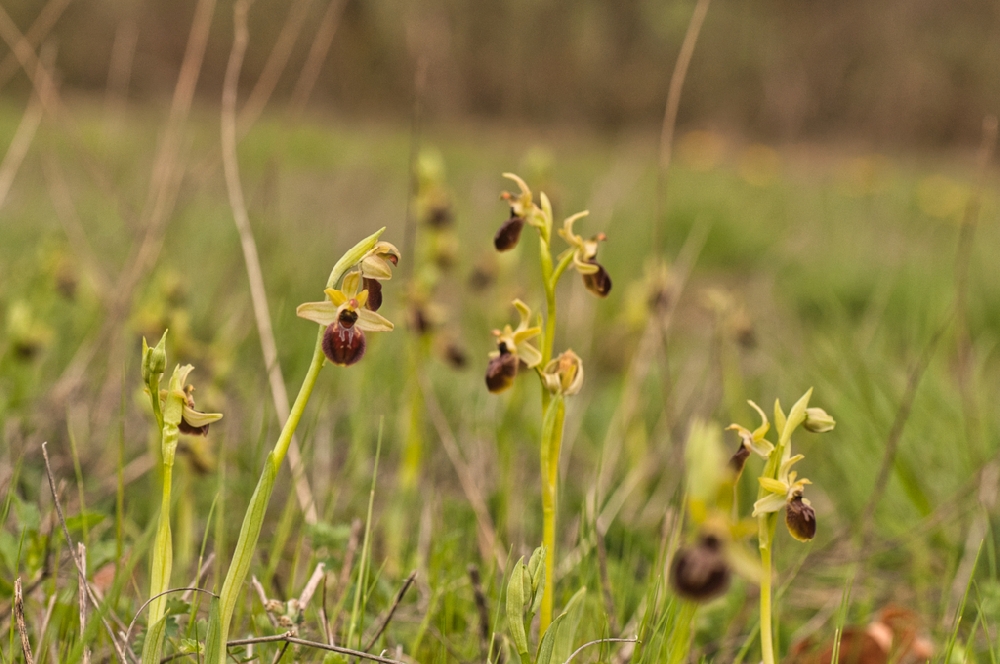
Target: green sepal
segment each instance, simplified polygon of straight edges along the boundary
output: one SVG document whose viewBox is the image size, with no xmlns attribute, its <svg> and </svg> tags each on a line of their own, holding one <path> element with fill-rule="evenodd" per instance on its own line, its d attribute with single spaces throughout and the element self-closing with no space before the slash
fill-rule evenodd
<svg viewBox="0 0 1000 664">
<path fill-rule="evenodd" d="M 334 288 L 348 270 L 360 262 L 368 252 L 373 249 L 379 238 L 386 228 L 383 227 L 368 237 L 362 240 L 349 250 L 337 261 L 332 270 L 327 282 L 326 288 Z"/>
<path fill-rule="evenodd" d="M 790 438 L 793 431 L 805 421 L 809 401 L 813 392 L 813 388 L 809 388 L 805 394 L 794 404 L 788 416 L 788 420 L 782 431 L 781 442 L 787 442 Z"/>
</svg>

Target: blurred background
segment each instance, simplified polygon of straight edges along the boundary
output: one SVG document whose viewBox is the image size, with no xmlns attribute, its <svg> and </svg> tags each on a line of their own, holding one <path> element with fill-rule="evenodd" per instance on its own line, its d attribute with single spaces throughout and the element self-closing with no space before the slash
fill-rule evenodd
<svg viewBox="0 0 1000 664">
<path fill-rule="evenodd" d="M 317 112 L 399 119 L 409 116 L 418 61 L 427 64 L 426 105 L 432 118 L 481 118 L 534 123 L 576 123 L 607 130 L 656 124 L 662 116 L 669 77 L 694 4 L 686 0 L 483 0 L 479 2 L 372 0 L 257 0 L 251 12 L 251 41 L 243 71 L 244 84 L 256 82 L 283 30 L 294 36 L 284 74 L 276 81 L 275 100 L 308 105 Z M 824 139 L 872 140 L 877 145 L 947 145 L 976 143 L 983 115 L 1000 104 L 1000 4 L 992 0 L 905 0 L 816 2 L 808 0 L 717 0 L 708 15 L 690 69 L 679 119 L 681 126 L 697 123 L 773 141 Z M 100 93 L 109 87 L 123 87 L 132 101 L 160 101 L 172 92 L 196 4 L 193 0 L 4 0 L 4 8 L 28 37 L 37 22 L 36 40 L 46 33 L 58 43 L 58 68 L 67 89 Z M 198 91 L 205 102 L 217 102 L 231 41 L 231 2 L 217 2 Z M 6 93 L 26 94 L 31 88 L 8 54 L 0 70 Z M 321 49 L 331 27 L 336 31 L 315 72 L 303 70 L 312 49 Z"/>
</svg>

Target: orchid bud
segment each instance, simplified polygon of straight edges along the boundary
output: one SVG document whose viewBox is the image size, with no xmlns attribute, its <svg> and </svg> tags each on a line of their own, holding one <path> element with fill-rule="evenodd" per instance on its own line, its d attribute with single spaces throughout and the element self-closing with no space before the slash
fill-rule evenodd
<svg viewBox="0 0 1000 664">
<path fill-rule="evenodd" d="M 815 407 L 806 408 L 806 416 L 803 425 L 805 429 L 814 433 L 824 433 L 833 430 L 835 426 L 835 420 L 826 411 L 821 408 Z"/>
</svg>

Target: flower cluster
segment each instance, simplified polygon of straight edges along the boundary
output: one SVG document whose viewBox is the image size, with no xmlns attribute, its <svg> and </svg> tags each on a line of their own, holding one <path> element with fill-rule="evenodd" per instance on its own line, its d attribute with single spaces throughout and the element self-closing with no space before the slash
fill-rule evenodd
<svg viewBox="0 0 1000 664">
<path fill-rule="evenodd" d="M 779 424 L 780 443 L 776 446 L 764 438 L 770 429 L 770 422 L 761 408 L 752 401 L 748 402 L 761 417 L 762 424 L 753 431 L 738 424 L 732 424 L 726 429 L 736 431 L 740 439 L 740 446 L 730 460 L 730 465 L 737 474 L 741 472 L 751 452 L 768 459 L 777 473 L 766 471 L 758 480 L 761 490 L 761 495 L 754 505 L 753 517 L 785 510 L 785 523 L 791 535 L 799 541 L 810 541 L 816 534 L 816 515 L 808 499 L 803 496 L 805 487 L 811 483 L 807 478 L 798 478 L 797 472 L 791 468 L 805 456 L 791 454 L 791 431 L 800 425 L 807 430 L 818 433 L 830 432 L 835 426 L 834 419 L 821 408 L 806 408 L 811 394 L 811 389 L 792 409 L 791 417 L 787 418 L 781 410 L 779 402 L 775 404 L 775 416 Z"/>
<path fill-rule="evenodd" d="M 501 226 L 494 238 L 494 245 L 497 251 L 507 251 L 517 246 L 524 225 L 528 224 L 538 228 L 545 243 L 548 243 L 553 221 L 551 207 L 545 193 L 541 194 L 541 208 L 533 202 L 533 195 L 524 180 L 512 173 L 505 173 L 504 177 L 513 180 L 519 186 L 519 194 L 503 192 L 500 197 L 510 205 L 510 216 Z M 581 274 L 585 287 L 593 293 L 601 297 L 607 296 L 612 288 L 612 281 L 607 271 L 597 260 L 598 243 L 607 239 L 603 232 L 588 240 L 573 232 L 574 222 L 590 213 L 585 211 L 573 215 L 564 220 L 563 227 L 557 232 L 571 246 L 557 258 L 558 262 L 571 258 L 573 267 Z"/>
<path fill-rule="evenodd" d="M 375 244 L 343 278 L 340 289 L 329 288 L 324 291 L 328 297 L 325 301 L 305 303 L 299 306 L 296 311 L 297 315 L 326 327 L 322 343 L 323 352 L 330 362 L 342 366 L 349 366 L 359 361 L 364 355 L 367 344 L 364 332 L 392 331 L 394 324 L 376 312 L 382 305 L 382 281 L 390 279 L 392 275 L 392 268 L 398 264 L 400 255 L 396 247 L 387 242 L 381 241 Z"/>
</svg>

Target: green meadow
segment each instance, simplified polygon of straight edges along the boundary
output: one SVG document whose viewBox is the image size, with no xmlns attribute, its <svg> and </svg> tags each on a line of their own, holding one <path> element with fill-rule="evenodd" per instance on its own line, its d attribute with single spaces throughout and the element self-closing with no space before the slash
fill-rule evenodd
<svg viewBox="0 0 1000 664">
<path fill-rule="evenodd" d="M 381 313 L 396 329 L 367 334 L 367 349 L 356 364 L 323 366 L 295 434 L 314 514 L 305 511 L 287 460 L 280 468 L 238 591 L 229 640 L 283 635 L 420 663 L 541 661 L 539 618 L 524 622 L 530 655 L 519 654 L 509 579 L 544 539 L 538 441 L 544 432 L 541 382 L 522 364 L 510 390 L 491 395 L 484 380 L 498 330 L 518 322 L 512 299 L 545 312 L 535 228 L 526 225 L 516 248 L 498 254 L 492 238 L 511 213 L 499 192 L 517 188 L 500 174 L 513 171 L 551 200 L 556 228 L 573 212 L 590 210 L 573 228 L 584 238 L 605 232 L 597 257 L 614 284 L 606 297 L 593 297 L 572 265 L 556 288 L 555 352 L 571 348 L 583 361 L 583 388 L 565 397 L 552 576 L 555 615 L 573 605 L 556 638 L 556 653 L 607 637 L 640 641 L 595 643 L 573 662 L 761 662 L 759 579 L 734 569 L 724 592 L 703 603 L 681 597 L 671 583 L 671 565 L 699 539 L 694 430 L 729 457 L 741 444 L 730 423 L 757 427 L 756 401 L 771 419 L 776 398 L 786 410 L 804 393 L 837 421 L 830 433 L 795 432 L 817 528 L 808 544 L 774 530 L 773 633 L 777 661 L 802 661 L 796 646 L 826 643 L 892 606 L 904 608 L 937 662 L 997 662 L 1000 601 L 996 547 L 1000 371 L 1000 231 L 995 167 L 979 168 L 975 152 L 872 152 L 842 143 L 763 145 L 737 135 L 679 127 L 669 170 L 658 171 L 658 129 L 600 133 L 581 127 L 425 122 L 417 136 L 403 123 L 272 111 L 249 128 L 238 144 L 239 177 L 256 246 L 283 385 L 294 401 L 316 346 L 317 325 L 295 315 L 298 304 L 322 301 L 328 274 L 344 253 L 378 229 L 402 254 L 384 286 Z M 284 422 L 274 403 L 245 261 L 223 172 L 218 109 L 199 105 L 172 139 L 172 176 L 157 180 L 167 110 L 133 105 L 110 113 L 97 100 L 67 96 L 63 120 L 44 114 L 0 209 L 0 662 L 21 662 L 23 632 L 38 662 L 117 661 L 109 629 L 137 663 L 152 631 L 147 609 L 162 490 L 160 433 L 143 380 L 143 337 L 152 347 L 166 331 L 164 390 L 176 364 L 191 364 L 198 410 L 224 414 L 203 437 L 181 435 L 172 481 L 169 588 L 199 587 L 166 595 L 160 661 L 206 661 L 203 646 L 252 494 Z M 354 657 L 285 640 L 232 645 L 229 661 L 333 662 Z M 749 520 L 765 461 L 752 453 L 719 514 Z M 96 598 L 81 630 L 79 578 L 45 472 L 44 442 L 69 537 L 85 546 L 86 573 Z M 0 107 L 0 147 L 12 144 L 25 108 L 9 98 Z M 421 211 L 427 181 L 446 204 L 451 225 L 436 227 Z M 757 525 L 728 545 L 756 557 Z M 24 631 L 15 618 L 15 578 L 22 586 Z M 305 607 L 289 607 L 313 578 L 318 584 Z M 434 171 L 426 182 L 411 175 L 413 163 Z M 568 246 L 552 231 L 553 254 Z"/>
</svg>

